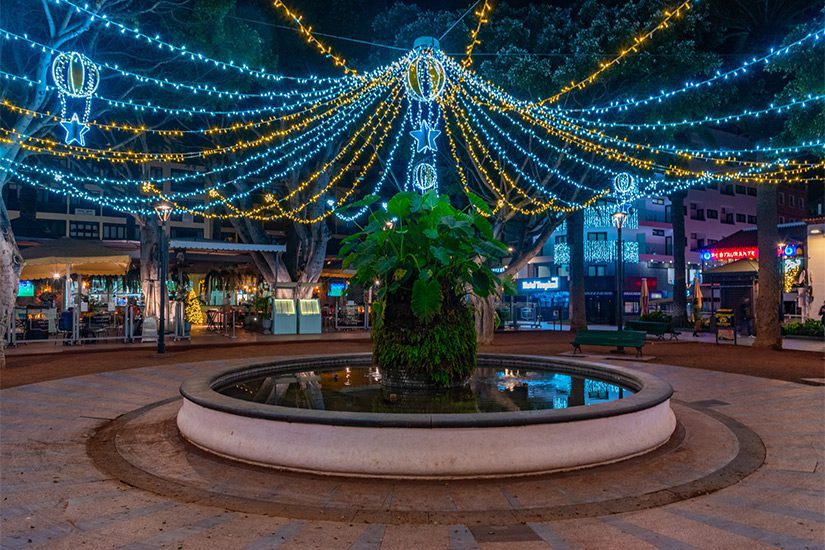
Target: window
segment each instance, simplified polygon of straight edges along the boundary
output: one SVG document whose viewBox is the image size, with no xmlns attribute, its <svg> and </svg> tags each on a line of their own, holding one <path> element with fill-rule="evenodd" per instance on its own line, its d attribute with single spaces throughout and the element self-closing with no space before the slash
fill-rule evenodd
<svg viewBox="0 0 825 550">
<path fill-rule="evenodd" d="M 722 194 L 729 195 L 734 195 L 734 185 L 732 184 L 724 184 L 720 191 Z"/>
<path fill-rule="evenodd" d="M 756 196 L 757 192 L 757 189 L 754 187 L 748 187 L 747 190 L 747 195 L 752 196 Z"/>
<path fill-rule="evenodd" d="M 745 223 L 746 221 L 746 215 L 737 213 L 736 216 L 736 222 L 739 223 Z"/>
<path fill-rule="evenodd" d="M 800 197 L 798 200 L 798 206 L 800 209 L 804 209 L 805 207 L 804 198 Z"/>
<path fill-rule="evenodd" d="M 673 253 L 673 240 L 672 236 L 667 236 L 665 239 L 665 255 L 672 255 Z"/>
<path fill-rule="evenodd" d="M 697 239 L 696 244 L 696 249 L 703 249 L 704 247 L 705 242 L 704 239 Z"/>
<path fill-rule="evenodd" d="M 163 168 L 161 167 L 153 166 L 149 168 L 149 174 L 150 180 L 158 180 L 163 178 Z"/>
<path fill-rule="evenodd" d="M 665 203 L 664 199 L 662 198 L 653 198 L 651 202 L 655 205 L 664 205 Z"/>
<path fill-rule="evenodd" d="M 738 185 L 738 183 L 735 187 L 735 192 L 738 194 L 747 194 L 747 190 L 745 186 L 743 185 Z"/>
<path fill-rule="evenodd" d="M 793 195 L 788 195 L 788 205 L 791 207 L 795 207 L 795 196 Z"/>
<path fill-rule="evenodd" d="M 555 243 L 557 244 L 566 243 L 567 239 L 566 240 L 566 235 L 559 235 L 555 236 Z"/>
<path fill-rule="evenodd" d="M 103 223 L 103 239 L 112 240 L 126 240 L 126 231 L 127 229 L 125 225 L 113 224 L 109 224 Z"/>
<path fill-rule="evenodd" d="M 779 192 L 778 195 L 778 204 L 783 205 L 785 204 L 785 196 L 784 192 Z"/>
<path fill-rule="evenodd" d="M 748 215 L 747 218 L 747 223 L 755 225 L 757 222 L 757 220 L 756 216 L 752 215 Z"/>
<path fill-rule="evenodd" d="M 708 209 L 707 208 L 706 213 L 708 219 L 718 219 L 718 211 L 713 209 Z"/>
<path fill-rule="evenodd" d="M 717 243 L 719 241 L 715 239 L 707 239 L 707 245 L 710 246 Z"/>
<path fill-rule="evenodd" d="M 601 277 L 605 276 L 606 270 L 604 265 L 589 265 L 587 269 L 587 275 L 590 277 Z"/>
<path fill-rule="evenodd" d="M 783 216 L 779 216 L 779 222 L 780 224 L 784 224 L 785 222 L 785 217 Z"/>
<path fill-rule="evenodd" d="M 78 222 L 72 221 L 70 224 L 70 237 L 81 239 L 99 239 L 99 224 L 95 222 Z"/>
<path fill-rule="evenodd" d="M 587 236 L 587 240 L 590 241 L 606 241 L 607 239 L 607 233 L 605 232 L 589 232 Z"/>
<path fill-rule="evenodd" d="M 665 230 L 661 229 L 653 229 L 652 234 L 654 236 L 665 236 Z"/>
<path fill-rule="evenodd" d="M 723 213 L 723 216 L 721 220 L 720 219 L 721 223 L 732 225 L 735 224 L 734 217 L 734 213 L 732 212 L 725 212 L 727 213 Z"/>
</svg>

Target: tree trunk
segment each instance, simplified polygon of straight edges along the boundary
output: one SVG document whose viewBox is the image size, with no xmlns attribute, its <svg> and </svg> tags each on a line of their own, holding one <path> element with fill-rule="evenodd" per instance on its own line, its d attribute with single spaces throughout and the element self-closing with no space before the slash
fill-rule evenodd
<svg viewBox="0 0 825 550">
<path fill-rule="evenodd" d="M 0 345 L 0 368 L 5 368 L 5 358 L 6 336 L 10 326 L 14 321 L 13 316 L 16 299 L 19 276 L 23 266 L 23 261 L 18 249 L 14 236 L 4 200 L 0 196 L 0 248 L 0 337 L 2 341 Z"/>
<path fill-rule="evenodd" d="M 492 344 L 494 337 L 494 333 L 496 328 L 495 317 L 495 306 L 498 296 L 496 295 L 491 295 L 485 298 L 473 297 L 472 302 L 475 313 L 475 325 L 478 344 Z"/>
<path fill-rule="evenodd" d="M 687 326 L 687 295 L 686 266 L 685 253 L 687 245 L 685 230 L 684 207 L 684 201 L 686 197 L 686 191 L 677 191 L 670 196 L 673 233 L 674 285 L 673 292 L 673 319 L 676 326 Z"/>
<path fill-rule="evenodd" d="M 777 254 L 777 246 L 779 241 L 777 203 L 777 187 L 772 184 L 761 184 L 757 190 L 757 231 L 758 253 L 758 279 L 759 289 L 756 301 L 756 337 L 753 347 L 782 349 L 781 330 L 779 312 L 781 293 L 781 284 Z"/>
<path fill-rule="evenodd" d="M 138 218 L 140 233 L 140 267 L 141 285 L 144 296 L 145 307 L 144 312 L 144 317 L 157 317 L 159 312 L 160 298 L 160 276 L 159 272 L 160 252 L 160 226 L 158 220 L 152 216 Z"/>
<path fill-rule="evenodd" d="M 568 244 L 570 252 L 569 277 L 570 321 L 570 328 L 572 332 L 587 329 L 585 289 L 584 229 L 584 215 L 582 210 L 578 210 L 567 218 L 567 228 Z"/>
</svg>

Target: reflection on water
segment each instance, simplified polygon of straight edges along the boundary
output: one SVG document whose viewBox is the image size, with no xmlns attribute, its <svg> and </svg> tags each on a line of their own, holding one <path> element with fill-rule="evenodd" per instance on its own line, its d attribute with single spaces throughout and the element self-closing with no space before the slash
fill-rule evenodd
<svg viewBox="0 0 825 550">
<path fill-rule="evenodd" d="M 465 387 L 437 393 L 394 393 L 382 387 L 380 370 L 375 367 L 350 367 L 326 371 L 312 371 L 255 378 L 239 382 L 218 390 L 223 394 L 238 399 L 281 406 L 305 409 L 360 412 L 409 413 L 464 413 L 559 409 L 611 401 L 632 395 L 632 391 L 610 383 L 542 370 L 516 370 L 488 368 L 478 368 Z"/>
</svg>

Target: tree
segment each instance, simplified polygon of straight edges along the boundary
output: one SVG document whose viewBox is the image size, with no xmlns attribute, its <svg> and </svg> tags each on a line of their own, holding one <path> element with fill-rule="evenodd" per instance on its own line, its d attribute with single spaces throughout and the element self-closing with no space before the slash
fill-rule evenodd
<svg viewBox="0 0 825 550">
<path fill-rule="evenodd" d="M 753 344 L 754 347 L 781 349 L 782 345 L 779 311 L 782 287 L 777 256 L 777 246 L 779 242 L 777 203 L 777 187 L 772 184 L 762 184 L 757 189 L 757 224 L 758 246 L 758 290 L 755 309 L 756 323 L 756 337 Z"/>
<path fill-rule="evenodd" d="M 578 211 L 567 218 L 567 237 L 570 253 L 569 276 L 570 316 L 570 330 L 574 332 L 587 329 L 585 283 L 584 236 L 584 215 L 582 211 Z"/>
<path fill-rule="evenodd" d="M 676 191 L 670 195 L 671 209 L 671 218 L 673 230 L 674 285 L 673 298 L 673 319 L 677 326 L 687 326 L 687 299 L 686 290 L 687 286 L 686 275 L 686 259 L 685 255 L 687 244 L 685 229 L 685 212 L 684 201 L 687 195 L 687 191 Z"/>
</svg>

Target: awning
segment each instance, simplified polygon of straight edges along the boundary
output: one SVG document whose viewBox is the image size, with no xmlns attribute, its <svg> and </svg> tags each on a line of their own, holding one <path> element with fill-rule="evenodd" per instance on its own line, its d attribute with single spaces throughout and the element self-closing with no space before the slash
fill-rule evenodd
<svg viewBox="0 0 825 550">
<path fill-rule="evenodd" d="M 236 243 L 220 241 L 199 241 L 171 240 L 169 246 L 172 249 L 200 250 L 213 251 L 238 252 L 272 252 L 274 253 L 287 251 L 285 245 L 275 244 L 256 244 Z"/>
<path fill-rule="evenodd" d="M 127 254 L 119 253 L 95 241 L 90 241 L 67 238 L 62 238 L 34 247 L 26 248 L 20 252 L 25 262 L 20 276 L 22 280 L 52 278 L 56 275 L 65 276 L 67 266 L 71 274 L 78 274 L 84 276 L 101 276 L 124 275 L 127 271 L 132 258 Z"/>
<path fill-rule="evenodd" d="M 743 259 L 741 260 L 733 261 L 717 267 L 705 270 L 703 275 L 711 275 L 727 273 L 754 273 L 758 272 L 758 263 L 756 260 L 748 259 Z"/>
</svg>

